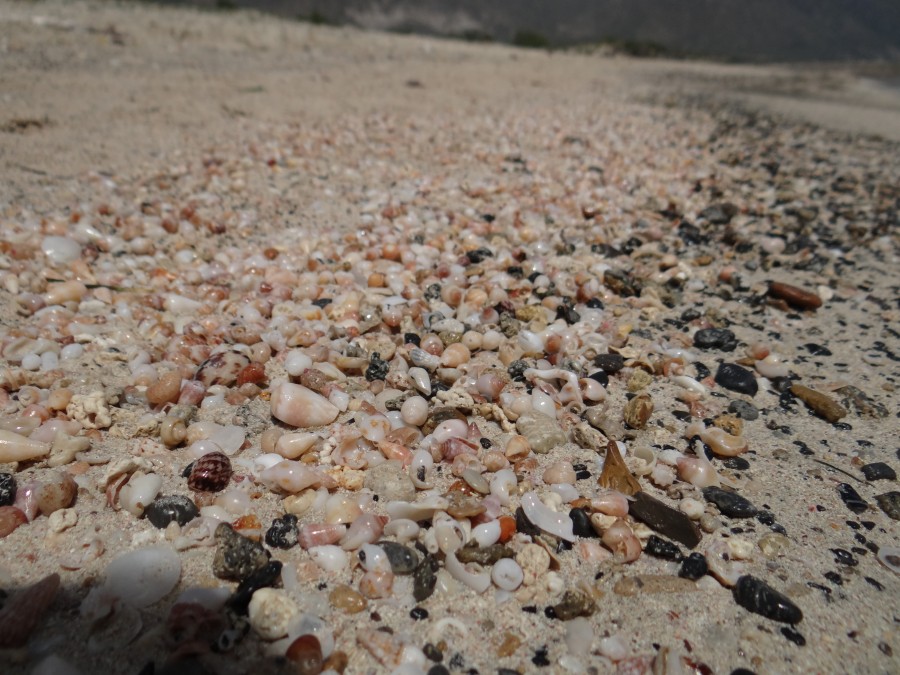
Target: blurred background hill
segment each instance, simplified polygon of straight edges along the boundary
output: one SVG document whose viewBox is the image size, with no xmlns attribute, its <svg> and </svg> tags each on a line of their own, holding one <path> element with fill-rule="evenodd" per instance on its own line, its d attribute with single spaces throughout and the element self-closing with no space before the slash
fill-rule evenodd
<svg viewBox="0 0 900 675">
<path fill-rule="evenodd" d="M 691 56 L 746 61 L 900 60 L 900 0 L 168 0 L 168 4 L 189 4 L 221 9 L 250 8 L 298 19 L 340 25 L 510 43 L 538 47 L 562 47 L 606 44 L 611 49 L 642 55 Z"/>
</svg>

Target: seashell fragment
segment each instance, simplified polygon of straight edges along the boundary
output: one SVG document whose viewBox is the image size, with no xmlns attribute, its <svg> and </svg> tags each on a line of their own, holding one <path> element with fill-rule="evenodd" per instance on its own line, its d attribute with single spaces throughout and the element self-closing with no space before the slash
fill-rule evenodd
<svg viewBox="0 0 900 675">
<path fill-rule="evenodd" d="M 791 393 L 803 400 L 806 405 L 818 415 L 823 418 L 832 423 L 837 422 L 848 414 L 846 409 L 827 395 L 800 384 L 793 384 L 790 389 Z"/>
<path fill-rule="evenodd" d="M 628 469 L 619 451 L 617 441 L 609 441 L 602 471 L 598 481 L 599 485 L 603 487 L 616 490 L 628 496 L 632 496 L 641 490 L 640 485 Z"/>
<path fill-rule="evenodd" d="M 221 385 L 227 387 L 233 386 L 237 381 L 238 376 L 243 369 L 250 364 L 250 359 L 245 355 L 236 351 L 225 351 L 211 356 L 199 366 L 193 379 L 198 381 L 208 388 L 214 385 Z"/>
<path fill-rule="evenodd" d="M 567 514 L 553 511 L 545 505 L 533 490 L 522 496 L 521 505 L 529 521 L 537 527 L 566 541 L 572 542 L 576 540 L 573 530 L 573 523 Z"/>
<path fill-rule="evenodd" d="M 138 609 L 150 606 L 165 597 L 177 584 L 181 576 L 181 562 L 176 552 L 168 546 L 157 546 L 134 550 L 115 559 L 107 566 L 102 590 L 125 604 Z"/>
<path fill-rule="evenodd" d="M 278 385 L 272 390 L 271 399 L 271 414 L 277 419 L 292 426 L 306 428 L 327 425 L 334 421 L 339 413 L 339 409 L 326 398 L 302 385 L 285 382 Z"/>
<path fill-rule="evenodd" d="M 42 618 L 44 614 L 55 598 L 60 584 L 60 575 L 53 573 L 15 595 L 12 599 L 7 601 L 0 612 L 0 648 L 13 648 L 23 646 Z"/>
<path fill-rule="evenodd" d="M 0 463 L 9 463 L 39 459 L 50 453 L 51 444 L 33 440 L 19 434 L 0 428 Z"/>
</svg>

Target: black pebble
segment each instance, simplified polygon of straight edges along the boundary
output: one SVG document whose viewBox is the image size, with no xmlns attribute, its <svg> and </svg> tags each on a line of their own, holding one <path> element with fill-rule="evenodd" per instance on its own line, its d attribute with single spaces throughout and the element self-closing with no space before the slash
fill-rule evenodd
<svg viewBox="0 0 900 675">
<path fill-rule="evenodd" d="M 738 471 L 745 471 L 750 468 L 750 464 L 744 457 L 729 457 L 722 462 L 724 466 L 730 469 Z"/>
<path fill-rule="evenodd" d="M 846 483 L 839 483 L 837 487 L 839 495 L 849 510 L 855 513 L 860 514 L 867 510 L 868 505 L 853 487 Z"/>
<path fill-rule="evenodd" d="M 751 403 L 741 400 L 734 400 L 729 404 L 728 411 L 733 414 L 744 420 L 751 421 L 758 419 L 759 415 L 759 410 Z"/>
<path fill-rule="evenodd" d="M 879 507 L 890 517 L 895 520 L 900 520 L 900 492 L 896 491 L 892 491 L 875 496 L 875 499 Z M 863 526 L 867 526 L 866 522 L 862 522 Z"/>
<path fill-rule="evenodd" d="M 607 374 L 613 374 L 618 372 L 624 368 L 624 357 L 619 354 L 608 353 L 610 354 L 599 354 L 594 359 L 594 365 L 600 368 Z"/>
<path fill-rule="evenodd" d="M 440 566 L 437 560 L 431 555 L 426 555 L 416 568 L 413 574 L 413 595 L 417 602 L 422 602 L 433 594 L 436 583 L 436 574 Z"/>
<path fill-rule="evenodd" d="M 733 518 L 747 518 L 757 516 L 758 510 L 750 501 L 736 493 L 726 491 L 717 487 L 706 487 L 702 491 L 706 500 L 715 504 L 723 515 Z"/>
<path fill-rule="evenodd" d="M 594 529 L 591 523 L 590 518 L 586 511 L 581 508 L 574 508 L 569 511 L 569 516 L 573 524 L 573 533 L 577 536 L 585 538 L 596 538 L 599 536 Z"/>
<path fill-rule="evenodd" d="M 271 526 L 267 531 L 265 537 L 266 544 L 275 548 L 288 549 L 294 546 L 298 543 L 299 535 L 298 520 L 296 515 L 286 513 L 283 517 L 274 519 Z"/>
<path fill-rule="evenodd" d="M 726 389 L 751 396 L 755 396 L 758 391 L 758 385 L 757 380 L 753 372 L 739 365 L 731 363 L 721 363 L 715 376 L 715 382 Z"/>
<path fill-rule="evenodd" d="M 737 346 L 735 335 L 731 330 L 720 328 L 706 328 L 697 331 L 694 335 L 693 340 L 693 345 L 700 349 L 717 349 L 728 352 L 733 351 Z"/>
<path fill-rule="evenodd" d="M 583 480 L 591 478 L 592 475 L 590 471 L 586 470 L 581 470 L 576 472 L 576 480 Z"/>
<path fill-rule="evenodd" d="M 332 303 L 332 298 L 318 298 L 311 303 L 319 308 L 323 308 Z"/>
<path fill-rule="evenodd" d="M 450 671 L 445 666 L 441 664 L 436 665 L 431 667 L 428 671 L 428 675 L 450 675 Z"/>
<path fill-rule="evenodd" d="M 883 462 L 877 462 L 863 465 L 860 469 L 867 481 L 882 480 L 896 480 L 897 476 L 895 470 L 887 464 Z"/>
<path fill-rule="evenodd" d="M 592 298 L 587 301 L 586 306 L 591 309 L 604 309 L 604 305 L 600 299 L 596 298 Z"/>
<path fill-rule="evenodd" d="M 710 369 L 704 364 L 698 361 L 693 363 L 696 372 L 697 378 L 701 380 L 711 375 Z"/>
<path fill-rule="evenodd" d="M 581 315 L 569 304 L 563 303 L 557 307 L 556 316 L 557 319 L 563 319 L 566 323 L 570 325 L 578 323 L 581 319 Z"/>
<path fill-rule="evenodd" d="M 644 548 L 644 552 L 655 557 L 678 562 L 682 560 L 684 556 L 679 548 L 676 544 L 663 539 L 655 535 L 650 535 Z"/>
<path fill-rule="evenodd" d="M 0 506 L 8 506 L 14 504 L 16 493 L 16 481 L 14 476 L 9 473 L 0 473 Z"/>
<path fill-rule="evenodd" d="M 836 548 L 831 550 L 835 556 L 835 562 L 842 565 L 849 566 L 858 566 L 858 560 L 849 552 L 843 549 Z"/>
<path fill-rule="evenodd" d="M 529 521 L 522 507 L 518 507 L 515 512 L 516 530 L 521 533 L 531 536 L 536 536 L 540 534 L 541 530 Z"/>
<path fill-rule="evenodd" d="M 477 264 L 481 262 L 486 258 L 493 257 L 493 252 L 489 249 L 485 247 L 480 247 L 480 248 L 467 252 L 466 256 L 472 264 Z"/>
<path fill-rule="evenodd" d="M 590 374 L 589 377 L 594 380 L 600 383 L 603 387 L 607 387 L 609 383 L 609 377 L 605 370 L 599 370 L 595 372 Z"/>
<path fill-rule="evenodd" d="M 404 545 L 391 541 L 380 541 L 376 544 L 383 549 L 388 559 L 393 574 L 398 575 L 407 575 L 413 573 L 417 567 L 419 562 L 418 556 L 414 550 Z"/>
<path fill-rule="evenodd" d="M 806 645 L 806 641 L 803 635 L 791 626 L 785 626 L 781 628 L 781 632 L 788 640 L 801 647 Z"/>
<path fill-rule="evenodd" d="M 863 579 L 872 586 L 879 591 L 883 591 L 884 587 L 881 583 L 874 579 L 867 576 Z"/>
<path fill-rule="evenodd" d="M 439 662 L 443 660 L 443 654 L 441 650 L 436 646 L 432 643 L 426 643 L 423 648 L 423 652 L 426 657 L 430 660 L 434 662 Z"/>
<path fill-rule="evenodd" d="M 832 352 L 827 348 L 823 346 L 813 343 L 808 343 L 803 346 L 814 356 L 831 356 Z"/>
<path fill-rule="evenodd" d="M 703 554 L 695 552 L 683 559 L 681 566 L 678 573 L 679 577 L 695 581 L 706 575 L 708 571 L 708 564 Z"/>
<path fill-rule="evenodd" d="M 427 610 L 423 608 L 419 607 L 414 607 L 410 612 L 410 617 L 415 620 L 423 620 L 428 618 L 429 614 Z"/>
<path fill-rule="evenodd" d="M 799 623 L 803 617 L 802 610 L 789 599 L 761 580 L 749 575 L 745 575 L 739 578 L 737 583 L 733 589 L 733 596 L 736 603 L 749 611 L 773 620 L 793 624 Z"/>
<path fill-rule="evenodd" d="M 404 334 L 404 343 L 409 344 L 413 344 L 419 347 L 421 340 L 420 336 L 415 333 L 408 332 Z"/>
<path fill-rule="evenodd" d="M 730 675 L 756 675 L 755 672 L 745 668 L 738 668 L 731 671 Z"/>
<path fill-rule="evenodd" d="M 191 499 L 182 495 L 157 497 L 144 511 L 145 517 L 157 528 L 162 529 L 175 520 L 182 527 L 199 515 L 199 510 Z"/>
<path fill-rule="evenodd" d="M 550 662 L 547 656 L 548 651 L 546 646 L 542 646 L 542 647 L 536 650 L 534 657 L 530 660 L 537 666 L 542 667 L 549 666 Z"/>
<path fill-rule="evenodd" d="M 489 438 L 485 437 L 480 437 L 479 442 L 483 449 L 488 449 L 492 447 L 492 442 Z"/>
<path fill-rule="evenodd" d="M 367 381 L 384 380 L 388 373 L 389 369 L 389 363 L 381 358 L 379 352 L 373 352 L 370 359 L 369 365 L 365 372 L 365 377 Z"/>
<path fill-rule="evenodd" d="M 824 578 L 835 585 L 839 586 L 843 586 L 843 579 L 838 572 L 830 571 L 823 574 Z"/>
</svg>

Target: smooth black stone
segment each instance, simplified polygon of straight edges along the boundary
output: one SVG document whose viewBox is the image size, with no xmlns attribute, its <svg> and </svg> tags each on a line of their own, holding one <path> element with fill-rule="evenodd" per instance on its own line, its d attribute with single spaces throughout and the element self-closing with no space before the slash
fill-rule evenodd
<svg viewBox="0 0 900 675">
<path fill-rule="evenodd" d="M 723 202 L 710 205 L 701 211 L 698 215 L 712 224 L 717 225 L 727 225 L 740 210 L 732 203 L 728 202 Z"/>
<path fill-rule="evenodd" d="M 695 581 L 706 575 L 708 571 L 708 564 L 703 554 L 695 552 L 684 558 L 678 573 L 679 577 Z"/>
<path fill-rule="evenodd" d="M 644 492 L 637 492 L 629 506 L 629 514 L 669 539 L 676 541 L 689 549 L 695 548 L 699 543 L 702 536 L 698 526 L 685 515 Z"/>
<path fill-rule="evenodd" d="M 849 510 L 855 513 L 860 514 L 867 510 L 868 504 L 858 493 L 852 486 L 846 483 L 839 483 L 837 487 L 839 495 Z"/>
<path fill-rule="evenodd" d="M 887 464 L 883 462 L 874 462 L 861 467 L 862 472 L 867 481 L 882 480 L 896 480 L 897 476 L 895 470 Z"/>
<path fill-rule="evenodd" d="M 416 568 L 413 574 L 413 593 L 414 597 L 417 602 L 422 602 L 433 594 L 436 583 L 436 575 L 439 568 L 439 562 L 430 554 L 425 556 Z"/>
<path fill-rule="evenodd" d="M 419 564 L 419 560 L 418 556 L 414 550 L 397 542 L 387 541 L 379 541 L 376 545 L 381 547 L 385 552 L 393 572 L 396 575 L 407 575 L 413 573 Z"/>
<path fill-rule="evenodd" d="M 615 374 L 624 368 L 624 357 L 619 354 L 610 353 L 606 354 L 599 354 L 594 359 L 594 365 L 600 368 L 607 374 Z"/>
<path fill-rule="evenodd" d="M 170 523 L 174 521 L 183 526 L 199 516 L 199 510 L 191 499 L 182 495 L 170 495 L 156 498 L 144 511 L 145 516 L 156 528 L 163 529 Z"/>
<path fill-rule="evenodd" d="M 421 340 L 420 336 L 415 333 L 408 332 L 404 334 L 404 343 L 409 344 L 413 344 L 419 347 Z"/>
<path fill-rule="evenodd" d="M 733 589 L 733 596 L 736 603 L 749 611 L 773 620 L 791 624 L 799 623 L 803 619 L 803 614 L 799 607 L 786 597 L 761 580 L 749 575 L 740 577 Z"/>
<path fill-rule="evenodd" d="M 277 560 L 272 560 L 254 572 L 240 583 L 228 601 L 228 607 L 238 614 L 243 615 L 247 612 L 253 593 L 262 588 L 273 587 L 279 582 L 283 564 Z"/>
<path fill-rule="evenodd" d="M 265 537 L 266 544 L 271 547 L 284 549 L 288 549 L 294 546 L 298 543 L 299 535 L 298 520 L 296 516 L 292 514 L 285 514 L 283 517 L 274 519 L 271 526 L 267 531 Z"/>
<path fill-rule="evenodd" d="M 430 660 L 434 662 L 439 662 L 443 660 L 443 654 L 441 650 L 434 644 L 429 642 L 430 643 L 426 643 L 422 650 L 425 656 Z"/>
<path fill-rule="evenodd" d="M 466 255 L 471 264 L 477 264 L 481 262 L 486 258 L 494 256 L 493 252 L 489 249 L 485 247 L 480 247 L 480 248 L 467 252 Z"/>
<path fill-rule="evenodd" d="M 710 369 L 704 364 L 701 362 L 697 361 L 693 363 L 696 373 L 697 379 L 701 380 L 711 375 Z"/>
<path fill-rule="evenodd" d="M 803 346 L 814 356 L 831 356 L 832 352 L 827 348 L 823 346 L 819 345 L 815 343 L 808 343 Z"/>
<path fill-rule="evenodd" d="M 563 319 L 566 323 L 570 325 L 578 323 L 581 319 L 581 315 L 570 305 L 566 304 L 562 304 L 557 307 L 556 318 L 559 319 Z"/>
<path fill-rule="evenodd" d="M 16 493 L 16 481 L 14 476 L 9 473 L 0 473 L 0 506 L 8 506 L 14 504 Z"/>
<path fill-rule="evenodd" d="M 600 370 L 590 374 L 589 377 L 600 383 L 602 386 L 607 387 L 609 383 L 609 376 L 604 370 Z"/>
<path fill-rule="evenodd" d="M 870 577 L 866 576 L 864 580 L 871 585 L 878 591 L 883 591 L 884 587 L 881 583 L 874 579 Z"/>
<path fill-rule="evenodd" d="M 732 518 L 749 518 L 757 515 L 758 510 L 750 501 L 736 493 L 726 491 L 717 487 L 706 487 L 702 491 L 707 501 L 714 503 L 719 509 L 722 514 Z"/>
<path fill-rule="evenodd" d="M 522 507 L 518 507 L 515 512 L 516 530 L 521 533 L 531 536 L 537 536 L 542 531 L 538 527 L 529 521 Z"/>
<path fill-rule="evenodd" d="M 730 675 L 756 675 L 755 672 L 745 668 L 738 668 L 731 671 Z"/>
<path fill-rule="evenodd" d="M 900 492 L 896 491 L 892 491 L 876 496 L 875 499 L 877 504 L 888 516 L 895 520 L 900 520 Z"/>
<path fill-rule="evenodd" d="M 334 301 L 330 298 L 318 298 L 311 303 L 320 308 L 323 308 L 332 303 Z"/>
<path fill-rule="evenodd" d="M 492 442 L 489 438 L 483 437 L 479 438 L 479 442 L 483 449 L 488 449 L 492 447 Z"/>
<path fill-rule="evenodd" d="M 774 514 L 768 511 L 762 510 L 757 513 L 756 518 L 762 525 L 770 526 L 775 523 L 775 518 Z"/>
<path fill-rule="evenodd" d="M 694 335 L 693 340 L 693 345 L 700 349 L 717 349 L 728 352 L 733 351 L 737 346 L 737 342 L 734 333 L 730 330 L 722 328 L 706 328 L 697 331 Z"/>
<path fill-rule="evenodd" d="M 441 664 L 437 664 L 429 669 L 427 675 L 450 675 L 450 672 L 447 667 Z"/>
<path fill-rule="evenodd" d="M 759 418 L 759 410 L 751 403 L 741 400 L 733 400 L 729 405 L 728 411 L 733 414 L 744 420 L 751 421 L 755 420 Z"/>
<path fill-rule="evenodd" d="M 836 548 L 831 550 L 835 556 L 835 562 L 842 565 L 849 566 L 858 566 L 858 560 L 849 552 L 843 549 Z"/>
<path fill-rule="evenodd" d="M 731 363 L 721 363 L 715 376 L 715 382 L 726 389 L 751 396 L 755 396 L 758 391 L 758 384 L 755 376 L 753 372 L 739 365 Z"/>
<path fill-rule="evenodd" d="M 724 466 L 730 469 L 740 471 L 745 471 L 750 468 L 750 464 L 744 457 L 730 457 L 722 461 Z"/>
<path fill-rule="evenodd" d="M 427 610 L 423 608 L 419 607 L 414 607 L 410 612 L 410 617 L 414 620 L 422 620 L 428 618 L 429 614 Z"/>
<path fill-rule="evenodd" d="M 684 558 L 683 554 L 677 545 L 654 535 L 650 535 L 644 548 L 644 552 L 655 557 L 667 560 L 679 562 Z"/>
<path fill-rule="evenodd" d="M 590 518 L 586 511 L 581 508 L 574 508 L 569 511 L 569 516 L 573 524 L 573 533 L 577 536 L 587 538 L 596 538 L 599 536 L 594 529 L 591 523 Z"/>
<path fill-rule="evenodd" d="M 602 301 L 597 298 L 592 298 L 587 301 L 586 306 L 591 309 L 600 309 L 600 310 L 604 309 L 604 305 Z"/>
<path fill-rule="evenodd" d="M 681 320 L 687 322 L 692 321 L 698 319 L 701 315 L 699 311 L 694 308 L 690 308 L 684 311 L 683 311 L 680 317 Z"/>
<path fill-rule="evenodd" d="M 781 628 L 781 633 L 790 641 L 799 646 L 806 646 L 806 641 L 804 636 L 791 626 L 785 626 Z"/>
</svg>

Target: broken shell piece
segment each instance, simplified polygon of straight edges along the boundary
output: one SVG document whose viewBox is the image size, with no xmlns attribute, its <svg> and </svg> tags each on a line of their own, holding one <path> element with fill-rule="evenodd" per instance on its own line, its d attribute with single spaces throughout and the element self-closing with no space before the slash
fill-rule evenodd
<svg viewBox="0 0 900 675">
<path fill-rule="evenodd" d="M 641 543 L 624 519 L 617 519 L 613 525 L 606 529 L 601 538 L 602 542 L 606 546 L 625 562 L 631 562 L 640 557 L 642 550 Z"/>
<path fill-rule="evenodd" d="M 607 451 L 602 471 L 598 481 L 600 486 L 620 491 L 627 496 L 632 496 L 641 490 L 640 485 L 628 469 L 621 455 L 616 441 L 610 441 L 607 447 Z"/>
<path fill-rule="evenodd" d="M 0 463 L 10 463 L 38 459 L 50 453 L 51 444 L 30 439 L 11 431 L 0 429 Z"/>
<path fill-rule="evenodd" d="M 688 482 L 697 487 L 701 488 L 720 485 L 720 481 L 719 476 L 714 466 L 706 455 L 705 451 L 702 446 L 697 449 L 697 453 L 696 457 L 683 456 L 678 458 L 676 462 L 679 478 Z"/>
<path fill-rule="evenodd" d="M 167 595 L 176 585 L 181 576 L 181 559 L 169 546 L 156 546 L 136 550 L 115 558 L 107 567 L 101 591 L 121 600 L 125 604 L 139 609 L 152 605 Z"/>
<path fill-rule="evenodd" d="M 490 573 L 483 571 L 476 573 L 471 572 L 457 559 L 456 554 L 451 552 L 446 554 L 445 565 L 447 570 L 453 578 L 479 593 L 484 593 L 491 586 L 491 577 Z"/>
<path fill-rule="evenodd" d="M 320 439 L 318 435 L 311 433 L 301 432 L 282 434 L 275 443 L 274 451 L 287 459 L 296 459 L 310 450 Z"/>
<path fill-rule="evenodd" d="M 531 523 L 548 533 L 570 542 L 574 542 L 573 523 L 567 514 L 553 511 L 545 505 L 533 490 L 522 496 L 521 504 L 526 516 Z"/>
<path fill-rule="evenodd" d="M 653 470 L 657 463 L 656 454 L 652 449 L 646 446 L 639 446 L 633 449 L 631 456 L 632 460 L 630 464 L 633 468 L 633 473 L 639 476 L 644 476 L 650 474 Z"/>
<path fill-rule="evenodd" d="M 292 426 L 306 428 L 327 425 L 334 421 L 339 413 L 339 409 L 327 399 L 319 394 L 301 385 L 287 382 L 283 382 L 274 388 L 271 395 L 271 414 L 277 419 Z"/>
</svg>

